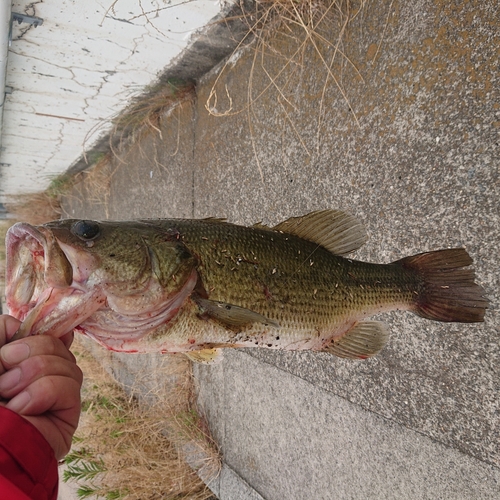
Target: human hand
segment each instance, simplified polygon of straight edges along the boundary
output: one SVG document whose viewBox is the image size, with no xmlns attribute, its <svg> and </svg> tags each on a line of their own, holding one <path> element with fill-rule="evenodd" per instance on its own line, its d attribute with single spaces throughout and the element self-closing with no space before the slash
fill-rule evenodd
<svg viewBox="0 0 500 500">
<path fill-rule="evenodd" d="M 46 335 L 32 336 L 7 344 L 20 325 L 19 320 L 7 315 L 0 315 L 0 399 L 0 404 L 17 413 L 34 425 L 46 439 L 53 449 L 58 460 L 64 457 L 70 449 L 72 437 L 76 429 L 80 414 L 80 392 L 83 376 L 72 353 L 68 350 L 73 339 L 73 333 L 67 334 L 59 339 Z"/>
</svg>

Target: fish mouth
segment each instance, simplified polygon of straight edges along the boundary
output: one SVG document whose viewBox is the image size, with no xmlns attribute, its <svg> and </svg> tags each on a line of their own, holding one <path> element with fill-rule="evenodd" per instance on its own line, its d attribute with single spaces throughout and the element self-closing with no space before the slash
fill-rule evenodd
<svg viewBox="0 0 500 500">
<path fill-rule="evenodd" d="M 47 333 L 53 336 L 59 337 L 70 331 L 103 304 L 103 298 L 98 291 L 89 292 L 73 281 L 73 267 L 50 230 L 42 226 L 35 227 L 25 223 L 17 223 L 9 229 L 6 238 L 6 302 L 11 314 L 23 322 L 14 339 L 36 334 Z"/>
<path fill-rule="evenodd" d="M 10 313 L 23 322 L 11 341 L 31 335 L 46 334 L 58 338 L 75 329 L 93 338 L 109 349 L 125 350 L 127 344 L 138 341 L 163 324 L 168 324 L 177 314 L 193 291 L 198 280 L 197 270 L 193 269 L 186 275 L 186 280 L 172 293 L 163 290 L 154 273 L 133 293 L 125 293 L 124 297 L 110 291 L 109 282 L 100 282 L 92 277 L 92 272 L 100 267 L 98 258 L 67 243 L 49 228 L 45 226 L 32 226 L 26 223 L 18 223 L 10 228 L 6 237 L 7 263 L 6 270 L 6 300 Z M 151 299 L 142 311 L 130 310 L 119 301 L 123 298 L 125 304 L 136 297 L 141 302 L 148 294 Z"/>
<path fill-rule="evenodd" d="M 19 223 L 11 227 L 7 234 L 6 241 L 7 260 L 6 273 L 6 288 L 7 304 L 12 314 L 22 320 L 35 305 L 44 289 L 48 287 L 66 287 L 72 284 L 72 269 L 71 265 L 57 245 L 51 234 L 25 223 Z"/>
</svg>

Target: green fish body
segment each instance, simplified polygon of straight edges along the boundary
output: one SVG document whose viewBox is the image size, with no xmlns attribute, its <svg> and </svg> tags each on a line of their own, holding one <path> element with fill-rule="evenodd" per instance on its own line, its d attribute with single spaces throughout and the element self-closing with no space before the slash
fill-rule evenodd
<svg viewBox="0 0 500 500">
<path fill-rule="evenodd" d="M 389 264 L 375 264 L 357 261 L 344 257 L 365 243 L 365 231 L 354 218 L 340 211 L 327 210 L 290 219 L 272 228 L 258 224 L 251 227 L 238 226 L 218 219 L 191 220 L 167 219 L 109 222 L 62 220 L 35 227 L 24 224 L 15 225 L 7 236 L 7 302 L 11 312 L 24 322 L 18 336 L 43 333 L 59 336 L 74 328 L 90 336 L 109 349 L 130 352 L 184 352 L 196 361 L 210 361 L 224 347 L 262 347 L 291 350 L 306 349 L 331 353 L 343 357 L 364 359 L 380 352 L 387 340 L 387 329 L 382 323 L 365 319 L 381 311 L 408 310 L 426 318 L 441 321 L 475 322 L 483 320 L 487 302 L 480 287 L 474 283 L 474 271 L 466 268 L 473 262 L 464 249 L 439 250 L 405 258 Z"/>
</svg>

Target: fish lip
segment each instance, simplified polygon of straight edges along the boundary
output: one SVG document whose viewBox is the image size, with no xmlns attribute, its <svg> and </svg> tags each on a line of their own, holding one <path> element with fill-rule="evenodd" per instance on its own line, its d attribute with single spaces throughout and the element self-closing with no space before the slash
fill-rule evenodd
<svg viewBox="0 0 500 500">
<path fill-rule="evenodd" d="M 45 236 L 35 227 L 27 223 L 20 222 L 12 226 L 8 231 L 6 237 L 6 283 L 11 283 L 13 278 L 13 274 L 15 267 L 17 250 L 21 244 L 25 242 L 28 236 L 30 236 L 38 242 L 46 253 L 47 247 L 47 242 Z"/>
<path fill-rule="evenodd" d="M 5 243 L 6 247 L 6 302 L 9 309 L 10 313 L 19 319 L 23 320 L 29 310 L 34 307 L 38 297 L 34 297 L 36 294 L 36 288 L 40 285 L 33 260 L 33 254 L 30 249 L 31 256 L 28 262 L 24 261 L 27 255 L 20 256 L 20 249 L 24 245 L 30 236 L 45 254 L 46 244 L 46 240 L 43 234 L 34 227 L 26 223 L 17 223 L 8 230 Z"/>
<path fill-rule="evenodd" d="M 20 318 L 26 314 L 26 310 L 33 308 L 38 301 L 40 294 L 35 291 L 29 298 L 26 294 L 21 298 L 16 292 L 18 287 L 31 278 L 34 282 L 33 290 L 53 287 L 62 288 L 71 286 L 72 280 L 72 271 L 71 264 L 63 253 L 50 230 L 42 226 L 36 227 L 24 222 L 20 222 L 12 226 L 7 233 L 6 238 L 6 294 L 7 304 L 12 313 L 16 314 Z M 24 245 L 28 246 L 31 256 L 28 262 L 23 262 L 19 255 L 19 250 Z M 44 269 L 36 272 L 35 254 L 38 248 L 41 253 L 38 257 L 38 265 Z M 31 238 L 32 242 L 27 242 Z"/>
<path fill-rule="evenodd" d="M 46 241 L 45 237 L 38 228 L 27 223 L 19 222 L 10 227 L 7 233 L 6 237 L 6 241 L 7 249 L 12 248 L 14 244 L 26 239 L 26 235 L 29 235 L 38 240 L 40 244 L 45 245 Z M 15 238 L 15 242 L 11 241 Z"/>
</svg>

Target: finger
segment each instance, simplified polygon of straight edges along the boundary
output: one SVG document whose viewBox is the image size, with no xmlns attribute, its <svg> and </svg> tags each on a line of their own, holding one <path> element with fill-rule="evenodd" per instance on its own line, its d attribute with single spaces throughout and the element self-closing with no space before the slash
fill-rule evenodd
<svg viewBox="0 0 500 500">
<path fill-rule="evenodd" d="M 52 376 L 59 376 L 71 378 L 81 384 L 83 379 L 83 374 L 79 367 L 75 363 L 57 356 L 40 355 L 29 358 L 0 376 L 0 397 L 11 399 L 37 380 L 43 377 Z"/>
<path fill-rule="evenodd" d="M 0 350 L 0 359 L 4 367 L 8 369 L 29 358 L 41 355 L 55 355 L 72 362 L 76 362 L 74 356 L 59 339 L 46 335 L 40 335 L 22 339 L 3 346 Z"/>
<path fill-rule="evenodd" d="M 69 378 L 57 376 L 40 378 L 7 403 L 6 407 L 19 414 L 34 424 L 52 446 L 58 459 L 65 455 L 70 448 L 71 438 L 78 424 L 80 413 L 80 384 Z"/>
<path fill-rule="evenodd" d="M 69 350 L 72 344 L 74 337 L 74 332 L 72 331 L 58 338 L 60 339 L 68 350 Z"/>
<path fill-rule="evenodd" d="M 15 318 L 9 315 L 0 315 L 0 345 L 5 344 L 15 333 L 18 329 L 21 322 Z"/>
<path fill-rule="evenodd" d="M 36 380 L 22 392 L 16 396 L 7 403 L 6 407 L 24 416 L 32 416 L 44 414 L 49 411 L 53 413 L 60 413 L 68 412 L 72 415 L 76 407 L 76 414 L 80 413 L 80 385 L 75 379 L 62 376 L 49 376 Z M 68 420 L 59 415 L 62 420 Z"/>
<path fill-rule="evenodd" d="M 6 344 L 15 333 L 19 327 L 21 322 L 15 318 L 11 316 L 7 315 L 0 315 L 0 347 Z M 0 376 L 5 370 L 0 358 Z"/>
</svg>

